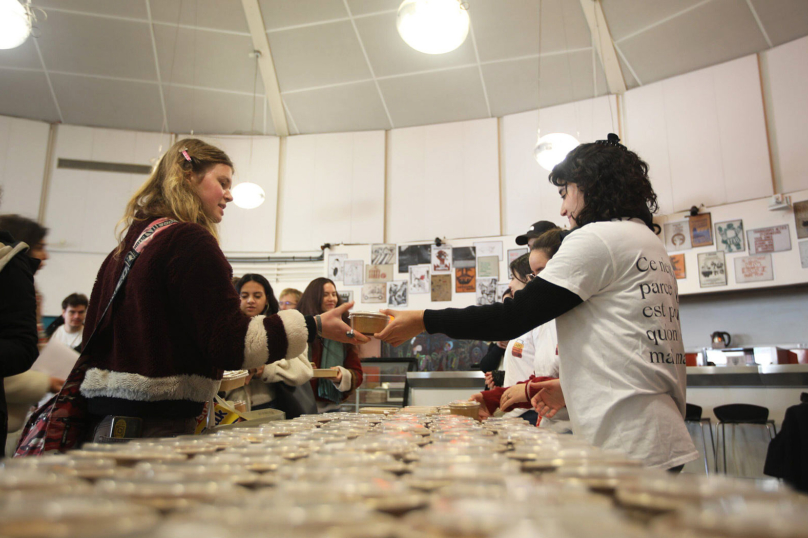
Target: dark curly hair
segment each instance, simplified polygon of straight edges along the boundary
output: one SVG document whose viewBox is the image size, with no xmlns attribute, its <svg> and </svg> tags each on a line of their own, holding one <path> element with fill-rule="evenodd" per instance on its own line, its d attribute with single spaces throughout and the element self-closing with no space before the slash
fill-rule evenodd
<svg viewBox="0 0 808 538">
<path fill-rule="evenodd" d="M 583 194 L 585 205 L 579 214 L 574 216 L 579 227 L 588 223 L 623 218 L 637 218 L 643 221 L 652 231 L 656 231 L 652 218 L 659 208 L 657 198 L 648 176 L 649 167 L 638 155 L 617 142 L 619 138 L 611 133 L 608 141 L 583 144 L 572 150 L 562 162 L 555 166 L 549 177 L 550 182 L 557 187 L 563 187 L 573 182 Z"/>
</svg>

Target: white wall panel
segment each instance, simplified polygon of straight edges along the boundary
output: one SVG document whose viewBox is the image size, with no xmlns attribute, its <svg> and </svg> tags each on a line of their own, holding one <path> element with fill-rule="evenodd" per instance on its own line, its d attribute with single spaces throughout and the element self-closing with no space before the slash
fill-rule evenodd
<svg viewBox="0 0 808 538">
<path fill-rule="evenodd" d="M 806 103 L 806 88 L 808 88 L 808 36 L 774 48 L 761 54 L 763 69 L 763 77 L 766 88 L 768 118 L 775 172 L 780 192 L 789 192 L 808 188 L 808 128 L 808 107 Z"/>
<path fill-rule="evenodd" d="M 391 130 L 388 152 L 387 240 L 393 242 L 415 241 L 443 237 L 464 237 L 500 235 L 498 134 L 496 118 L 464 122 Z"/>
<path fill-rule="evenodd" d="M 3 198 L 0 207 L 0 213 L 15 213 L 34 219 L 38 217 L 46 159 L 49 133 L 49 125 L 45 123 L 0 116 L 0 185 L 3 191 Z"/>
<path fill-rule="evenodd" d="M 384 225 L 385 153 L 385 133 L 381 131 L 366 132 L 291 136 L 286 140 L 285 170 L 282 188 L 281 250 L 285 252 L 318 250 L 323 243 L 382 242 Z"/>
</svg>

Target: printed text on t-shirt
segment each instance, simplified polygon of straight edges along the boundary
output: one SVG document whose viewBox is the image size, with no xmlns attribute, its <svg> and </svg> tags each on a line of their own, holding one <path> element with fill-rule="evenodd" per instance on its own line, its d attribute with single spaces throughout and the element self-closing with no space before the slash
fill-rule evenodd
<svg viewBox="0 0 808 538">
<path fill-rule="evenodd" d="M 654 326 L 646 331 L 646 336 L 656 349 L 661 346 L 662 350 L 648 350 L 650 363 L 679 364 L 685 364 L 684 353 L 674 352 L 669 343 L 679 341 L 681 337 L 679 325 L 678 293 L 673 268 L 667 260 L 656 260 L 640 255 L 634 267 L 641 273 L 646 273 L 648 277 L 656 277 L 653 281 L 649 278 L 637 286 L 643 303 L 642 313 L 645 318 L 652 322 Z"/>
</svg>

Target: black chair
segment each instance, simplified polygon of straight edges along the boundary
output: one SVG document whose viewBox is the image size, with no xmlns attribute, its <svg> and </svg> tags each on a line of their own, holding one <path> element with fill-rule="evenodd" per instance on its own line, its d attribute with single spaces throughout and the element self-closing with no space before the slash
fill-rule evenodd
<svg viewBox="0 0 808 538">
<path fill-rule="evenodd" d="M 760 425 L 765 427 L 771 441 L 777 433 L 774 421 L 769 419 L 769 410 L 765 407 L 749 404 L 730 404 L 716 407 L 712 410 L 718 420 L 717 427 L 717 431 L 719 443 L 722 447 L 723 457 L 724 474 L 727 474 L 726 442 L 725 431 L 726 424 L 730 424 L 734 426 L 739 424 L 752 425 Z"/>
<path fill-rule="evenodd" d="M 717 465 L 717 458 L 711 420 L 708 418 L 702 418 L 703 408 L 697 405 L 687 403 L 685 421 L 699 425 L 701 429 L 701 433 L 704 450 L 704 459 L 705 473 L 709 476 L 709 462 L 706 441 L 706 435 L 704 429 L 706 425 L 711 440 L 712 452 L 716 467 L 716 472 L 718 472 Z"/>
</svg>

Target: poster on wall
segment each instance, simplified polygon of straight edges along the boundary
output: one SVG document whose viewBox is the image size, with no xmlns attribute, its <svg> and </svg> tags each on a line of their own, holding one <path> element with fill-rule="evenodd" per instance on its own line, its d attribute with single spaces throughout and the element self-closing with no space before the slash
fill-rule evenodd
<svg viewBox="0 0 808 538">
<path fill-rule="evenodd" d="M 476 285 L 477 283 L 476 292 L 476 305 L 485 305 L 494 304 L 496 297 L 496 289 L 498 278 L 477 278 Z"/>
<path fill-rule="evenodd" d="M 476 254 L 478 257 L 493 256 L 497 256 L 499 260 L 503 260 L 503 245 L 502 241 L 485 241 L 481 242 L 475 242 L 473 243 L 476 250 Z"/>
<path fill-rule="evenodd" d="M 476 293 L 476 267 L 455 267 L 455 293 Z"/>
<path fill-rule="evenodd" d="M 363 285 L 362 290 L 362 303 L 386 303 L 386 283 L 371 283 Z"/>
<path fill-rule="evenodd" d="M 736 252 L 743 252 L 746 248 L 743 227 L 743 221 L 740 219 L 716 223 L 715 227 L 716 231 L 716 238 L 717 250 L 725 251 L 729 253 Z"/>
<path fill-rule="evenodd" d="M 398 273 L 407 273 L 410 266 L 428 264 L 430 264 L 431 258 L 430 252 L 431 244 L 424 244 L 422 245 L 410 245 L 398 247 Z"/>
<path fill-rule="evenodd" d="M 721 251 L 707 252 L 698 254 L 699 283 L 702 288 L 722 286 L 727 285 L 727 276 L 725 260 L 725 253 Z"/>
<path fill-rule="evenodd" d="M 742 283 L 764 281 L 769 281 L 774 280 L 771 254 L 763 254 L 734 258 L 735 277 L 736 283 Z"/>
<path fill-rule="evenodd" d="M 681 251 L 691 249 L 690 233 L 688 229 L 689 223 L 687 220 L 670 222 L 665 223 L 663 227 L 664 231 L 666 249 L 669 251 Z"/>
<path fill-rule="evenodd" d="M 433 274 L 431 278 L 431 301 L 436 302 L 451 301 L 452 297 L 452 283 L 451 274 Z"/>
<path fill-rule="evenodd" d="M 803 239 L 808 238 L 808 200 L 793 203 L 793 207 L 797 237 L 799 239 Z"/>
<path fill-rule="evenodd" d="M 366 266 L 366 283 L 387 282 L 393 280 L 394 266 L 395 265 L 390 264 L 386 265 L 370 265 Z"/>
<path fill-rule="evenodd" d="M 341 300 L 341 304 L 342 304 L 353 301 L 353 292 L 352 290 L 348 290 L 346 291 L 339 291 L 338 294 Z"/>
<path fill-rule="evenodd" d="M 676 254 L 670 256 L 671 264 L 673 268 L 675 279 L 685 279 L 686 277 L 685 254 Z"/>
<path fill-rule="evenodd" d="M 485 256 L 483 257 L 478 257 L 477 278 L 499 278 L 499 258 L 495 256 Z"/>
<path fill-rule="evenodd" d="M 450 272 L 452 265 L 452 247 L 450 246 L 443 245 L 439 247 L 433 245 L 431 248 L 431 259 L 432 273 Z"/>
<path fill-rule="evenodd" d="M 425 294 L 430 292 L 430 265 L 413 265 L 409 267 L 409 290 L 411 294 Z"/>
<path fill-rule="evenodd" d="M 343 282 L 345 286 L 359 286 L 363 284 L 364 262 L 363 260 L 345 260 L 343 264 Z"/>
<path fill-rule="evenodd" d="M 475 247 L 454 247 L 452 253 L 452 260 L 454 268 L 463 268 L 476 267 L 476 251 Z"/>
<path fill-rule="evenodd" d="M 750 230 L 747 232 L 748 244 L 749 255 L 792 250 L 788 224 Z"/>
<path fill-rule="evenodd" d="M 518 259 L 521 256 L 528 253 L 528 248 L 519 248 L 515 249 L 508 249 L 508 275 L 509 279 L 513 278 L 512 272 L 510 266 L 514 260 Z"/>
<path fill-rule="evenodd" d="M 384 265 L 395 264 L 395 260 L 396 244 L 371 244 L 371 258 L 370 265 Z"/>
<path fill-rule="evenodd" d="M 804 269 L 808 269 L 808 241 L 798 242 L 799 246 L 800 257 L 801 263 L 801 267 Z"/>
<path fill-rule="evenodd" d="M 404 307 L 408 307 L 408 288 L 407 281 L 393 281 L 391 282 L 387 282 L 387 305 L 392 308 Z"/>
<path fill-rule="evenodd" d="M 328 258 L 328 278 L 336 282 L 342 282 L 344 272 L 343 266 L 348 257 L 348 255 L 344 253 L 331 253 Z"/>
<path fill-rule="evenodd" d="M 496 293 L 495 302 L 503 302 L 503 296 L 505 292 L 509 290 L 509 283 L 498 283 L 496 287 Z"/>
<path fill-rule="evenodd" d="M 708 246 L 713 244 L 712 232 L 711 213 L 705 213 L 689 217 L 689 225 L 691 242 L 691 246 L 694 248 Z"/>
</svg>

